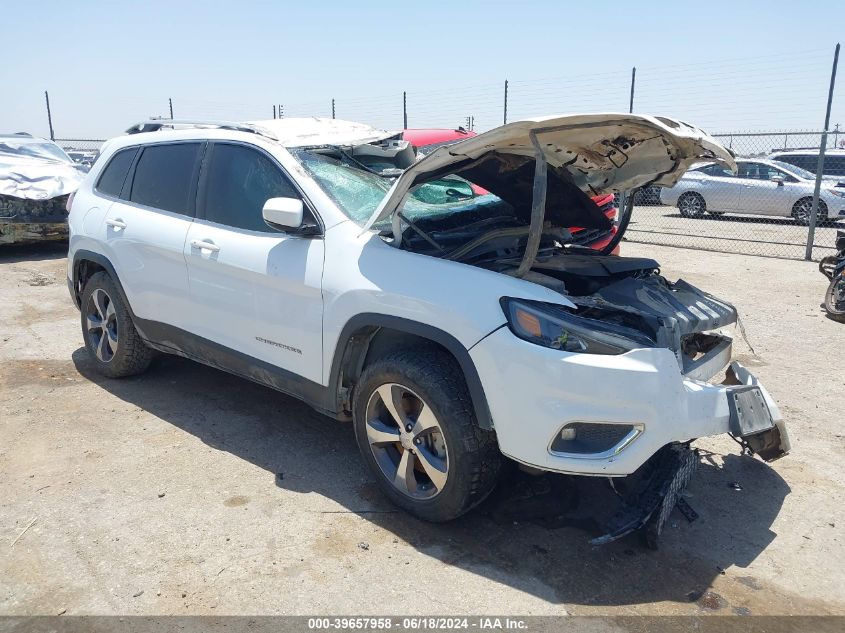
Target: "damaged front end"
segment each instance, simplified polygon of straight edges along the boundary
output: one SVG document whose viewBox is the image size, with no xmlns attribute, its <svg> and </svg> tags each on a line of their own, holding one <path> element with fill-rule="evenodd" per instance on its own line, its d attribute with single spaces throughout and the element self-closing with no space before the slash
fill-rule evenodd
<svg viewBox="0 0 845 633">
<path fill-rule="evenodd" d="M 67 211 L 69 194 L 43 200 L 35 200 L 0 194 L 0 244 L 25 243 L 64 240 L 68 238 Z"/>
<path fill-rule="evenodd" d="M 45 139 L 36 138 L 26 134 L 0 135 L 0 244 L 41 242 L 68 239 L 67 210 L 69 197 L 78 188 L 85 176 L 84 170 L 74 163 L 58 145 Z"/>
<path fill-rule="evenodd" d="M 672 186 L 692 164 L 708 159 L 736 168 L 731 153 L 702 131 L 682 122 L 658 117 L 602 113 L 519 121 L 437 150 L 405 169 L 395 181 L 371 183 L 373 175 L 345 172 L 334 196 L 350 217 L 398 249 L 476 267 L 536 284 L 555 292 L 560 300 L 505 296 L 499 298 L 507 327 L 491 332 L 469 350 L 484 385 L 501 452 L 529 470 L 627 481 L 629 489 L 618 512 L 606 521 L 598 545 L 643 528 L 654 543 L 699 460 L 689 444 L 697 438 L 727 433 L 768 462 L 789 452 L 789 441 L 777 406 L 753 375 L 732 359 L 732 339 L 726 330 L 739 324 L 736 308 L 682 280 L 666 280 L 654 259 L 610 256 L 581 246 L 567 227 L 610 232 L 613 225 L 590 197 L 653 185 Z M 300 159 L 330 192 L 339 177 L 336 164 L 301 155 Z M 341 198 L 351 177 L 360 193 L 347 202 Z M 624 218 L 606 252 L 611 251 L 625 231 Z M 362 222 L 358 209 L 367 209 L 369 218 Z"/>
</svg>

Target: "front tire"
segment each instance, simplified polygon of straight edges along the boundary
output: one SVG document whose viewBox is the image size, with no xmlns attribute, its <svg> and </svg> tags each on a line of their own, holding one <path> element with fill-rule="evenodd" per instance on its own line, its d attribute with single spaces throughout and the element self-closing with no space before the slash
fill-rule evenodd
<svg viewBox="0 0 845 633">
<path fill-rule="evenodd" d="M 486 498 L 496 485 L 502 460 L 494 434 L 479 427 L 462 373 L 450 355 L 437 350 L 409 349 L 388 354 L 365 368 L 356 387 L 353 402 L 353 421 L 356 439 L 360 451 L 383 493 L 395 504 L 422 519 L 435 522 L 449 521 L 465 513 Z"/>
<path fill-rule="evenodd" d="M 88 280 L 83 291 L 81 303 L 81 326 L 86 348 L 98 372 L 108 378 L 120 378 L 134 375 L 144 372 L 148 367 L 153 357 L 154 353 L 143 341 L 137 333 L 128 310 L 114 281 L 106 272 L 97 272 Z"/>
<path fill-rule="evenodd" d="M 686 192 L 678 199 L 678 207 L 679 211 L 682 216 L 691 218 L 702 217 L 706 211 L 706 204 L 703 198 L 700 194 L 693 192 Z"/>
</svg>

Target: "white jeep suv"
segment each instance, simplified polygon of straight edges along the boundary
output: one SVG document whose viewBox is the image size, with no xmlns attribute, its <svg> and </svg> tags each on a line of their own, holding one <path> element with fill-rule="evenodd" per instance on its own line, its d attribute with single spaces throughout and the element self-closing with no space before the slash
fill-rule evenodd
<svg viewBox="0 0 845 633">
<path fill-rule="evenodd" d="M 653 185 L 672 186 L 691 164 L 707 159 L 735 168 L 731 154 L 702 131 L 676 120 L 625 114 L 593 114 L 518 121 L 440 149 L 420 159 L 400 135 L 338 120 L 288 119 L 246 123 L 147 122 L 108 142 L 71 203 L 68 278 L 71 295 L 80 310 L 84 342 L 100 373 L 116 378 L 144 372 L 156 351 L 181 355 L 301 398 L 322 413 L 351 422 L 363 457 L 387 497 L 419 517 L 436 521 L 454 519 L 482 500 L 494 487 L 504 455 L 529 470 L 620 478 L 647 469 L 652 475 L 638 512 L 615 518 L 603 543 L 650 523 L 658 532 L 695 462 L 689 443 L 698 437 L 729 433 L 767 461 L 788 452 L 788 438 L 776 404 L 745 368 L 731 361 L 731 339 L 720 330 L 737 320 L 735 308 L 682 281 L 666 281 L 654 259 L 613 257 L 573 245 L 568 226 L 610 232 L 611 224 L 589 195 Z M 605 252 L 611 252 L 625 231 L 621 229 Z"/>
</svg>

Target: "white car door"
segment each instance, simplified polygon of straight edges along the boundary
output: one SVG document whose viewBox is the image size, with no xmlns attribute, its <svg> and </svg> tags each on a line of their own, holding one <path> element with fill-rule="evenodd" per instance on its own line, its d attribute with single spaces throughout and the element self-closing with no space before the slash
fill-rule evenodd
<svg viewBox="0 0 845 633">
<path fill-rule="evenodd" d="M 186 327 L 188 288 L 187 268 L 183 252 L 185 240 L 193 218 L 196 185 L 204 142 L 172 142 L 145 146 L 116 153 L 112 161 L 125 161 L 130 154 L 134 163 L 122 187 L 122 192 L 107 211 L 104 224 L 105 240 L 111 259 L 135 315 L 140 318 L 182 328 Z M 100 183 L 108 176 L 110 164 L 105 169 Z"/>
<path fill-rule="evenodd" d="M 246 363 L 257 359 L 317 383 L 322 381 L 322 300 L 321 285 L 324 257 L 323 237 L 280 232 L 269 227 L 262 219 L 262 208 L 267 199 L 277 197 L 303 197 L 274 158 L 255 146 L 231 142 L 214 142 L 210 146 L 201 177 L 197 219 L 190 228 L 184 249 L 188 267 L 190 293 L 191 333 L 247 356 Z"/>
</svg>

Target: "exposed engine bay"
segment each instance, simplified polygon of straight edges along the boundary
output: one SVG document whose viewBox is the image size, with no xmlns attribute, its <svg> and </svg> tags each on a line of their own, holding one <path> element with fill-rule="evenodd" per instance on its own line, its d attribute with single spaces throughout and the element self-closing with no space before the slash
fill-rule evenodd
<svg viewBox="0 0 845 633">
<path fill-rule="evenodd" d="M 672 283 L 660 275 L 658 262 L 645 258 L 627 258 L 607 255 L 622 237 L 633 206 L 626 208 L 617 228 L 592 196 L 631 187 L 674 183 L 692 163 L 706 157 L 729 164 L 733 162 L 729 153 L 699 130 L 675 121 L 611 115 L 585 115 L 507 125 L 416 159 L 406 142 L 391 138 L 359 146 L 324 146 L 307 148 L 294 154 L 351 219 L 375 230 L 388 243 L 397 248 L 475 266 L 545 286 L 565 296 L 577 308 L 550 305 L 546 309 L 568 311 L 588 330 L 593 327 L 621 344 L 599 353 L 621 353 L 627 342 L 636 347 L 658 347 L 672 349 L 685 376 L 707 381 L 730 361 L 731 339 L 713 331 L 737 321 L 735 307 L 703 292 L 682 280 Z M 585 247 L 573 235 L 587 231 L 614 236 L 609 245 L 600 251 Z"/>
<path fill-rule="evenodd" d="M 545 218 L 537 251 L 528 271 L 519 274 L 528 238 L 533 165 L 530 159 L 510 172 L 506 163 L 489 157 L 480 164 L 436 181 L 442 183 L 449 178 L 472 177 L 471 184 L 479 184 L 477 175 L 482 174 L 481 184 L 490 194 L 483 201 L 477 198 L 463 208 L 451 206 L 446 213 L 409 218 L 400 211 L 397 215 L 402 225 L 398 247 L 406 250 L 460 262 L 505 274 L 518 276 L 561 293 L 576 304 L 578 316 L 616 327 L 620 335 L 632 338 L 631 331 L 646 335 L 652 346 L 669 348 L 675 353 L 683 372 L 697 379 L 707 380 L 723 368 L 730 358 L 730 338 L 711 332 L 734 323 L 738 317 L 735 308 L 681 280 L 670 282 L 660 274 L 658 263 L 654 259 L 610 256 L 573 244 L 571 231 L 565 226 L 572 223 L 601 225 L 609 222 L 591 199 L 560 174 L 550 179 Z M 496 179 L 489 175 L 503 169 L 508 177 Z M 415 192 L 429 185 L 421 184 Z"/>
</svg>

